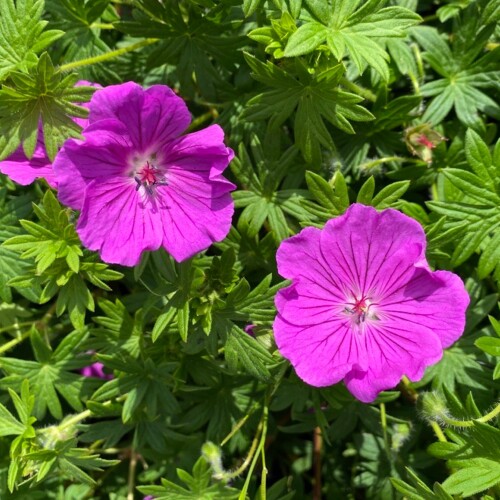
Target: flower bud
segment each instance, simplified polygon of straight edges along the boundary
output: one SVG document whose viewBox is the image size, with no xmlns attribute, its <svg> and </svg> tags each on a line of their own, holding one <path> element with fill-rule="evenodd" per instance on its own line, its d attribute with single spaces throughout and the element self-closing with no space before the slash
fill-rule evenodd
<svg viewBox="0 0 500 500">
<path fill-rule="evenodd" d="M 405 135 L 404 139 L 407 146 L 411 153 L 419 157 L 427 163 L 432 163 L 432 150 L 441 142 L 446 139 L 434 130 L 427 124 L 422 124 L 416 126 L 407 128 L 405 131 Z"/>
<path fill-rule="evenodd" d="M 449 414 L 447 406 L 443 396 L 437 392 L 433 391 L 434 392 L 422 393 L 419 399 L 421 407 L 421 411 L 422 415 L 426 420 L 431 421 L 443 422 Z"/>
<path fill-rule="evenodd" d="M 214 473 L 213 476 L 216 479 L 222 479 L 225 473 L 222 462 L 222 453 L 219 447 L 212 442 L 208 441 L 202 445 L 202 454 L 204 458 L 210 465 Z"/>
</svg>

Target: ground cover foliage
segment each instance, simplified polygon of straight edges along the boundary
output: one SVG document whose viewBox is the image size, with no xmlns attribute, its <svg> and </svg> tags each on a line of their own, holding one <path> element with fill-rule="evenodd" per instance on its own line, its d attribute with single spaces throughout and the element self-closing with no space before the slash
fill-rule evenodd
<svg viewBox="0 0 500 500">
<path fill-rule="evenodd" d="M 271 500 L 299 498 L 410 499 L 496 498 L 500 496 L 500 431 L 497 426 L 500 337 L 498 286 L 500 279 L 500 147 L 498 137 L 500 64 L 499 0 L 44 0 L 0 0 L 0 161 L 7 158 L 21 145 L 26 156 L 33 157 L 41 122 L 47 155 L 52 161 L 68 137 L 80 138 L 81 127 L 71 118 L 86 118 L 85 106 L 96 88 L 74 86 L 79 79 L 106 85 L 132 81 L 144 86 L 166 84 L 185 100 L 193 117 L 190 132 L 218 122 L 236 155 L 225 175 L 238 186 L 232 194 L 236 208 L 229 236 L 197 256 L 177 264 L 163 249 L 145 254 L 134 268 L 106 264 L 81 244 L 75 226 L 78 213 L 61 205 L 54 190 L 42 179 L 25 187 L 0 174 L 0 495 L 2 499 L 131 499 L 151 495 L 157 499 L 264 498 Z M 462 277 L 471 300 L 464 334 L 417 383 L 404 379 L 394 390 L 382 392 L 372 405 L 359 402 L 341 384 L 319 389 L 303 383 L 276 349 L 272 329 L 277 291 L 289 283 L 277 275 L 276 252 L 281 242 L 307 226 L 322 228 L 328 220 L 341 215 L 354 201 L 380 209 L 392 207 L 420 222 L 427 234 L 427 258 L 432 268 L 452 271 Z M 104 376 L 84 376 L 80 370 L 98 361 L 104 365 Z"/>
</svg>

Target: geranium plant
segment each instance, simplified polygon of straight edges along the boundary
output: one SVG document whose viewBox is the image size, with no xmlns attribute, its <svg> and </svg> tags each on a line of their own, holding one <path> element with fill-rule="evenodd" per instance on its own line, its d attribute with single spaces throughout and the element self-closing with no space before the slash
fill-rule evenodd
<svg viewBox="0 0 500 500">
<path fill-rule="evenodd" d="M 0 499 L 314 499 L 492 499 L 500 497 L 499 360 L 498 285 L 500 281 L 500 142 L 498 136 L 500 80 L 500 0 L 0 0 Z"/>
</svg>

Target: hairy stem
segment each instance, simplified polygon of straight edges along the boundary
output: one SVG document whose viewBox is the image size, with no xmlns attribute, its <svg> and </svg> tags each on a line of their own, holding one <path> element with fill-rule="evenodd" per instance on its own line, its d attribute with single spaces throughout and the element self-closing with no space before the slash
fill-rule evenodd
<svg viewBox="0 0 500 500">
<path fill-rule="evenodd" d="M 448 425 L 455 427 L 473 427 L 476 422 L 485 423 L 491 420 L 500 415 L 500 402 L 492 410 L 480 418 L 467 420 L 459 420 L 452 417 L 445 416 L 441 416 L 441 419 Z"/>
<path fill-rule="evenodd" d="M 62 71 L 67 71 L 75 69 L 80 67 L 94 64 L 102 62 L 113 59 L 122 55 L 126 53 L 134 51 L 144 47 L 155 43 L 159 41 L 159 39 L 146 39 L 142 41 L 101 55 L 87 58 L 62 65 L 59 69 Z"/>
<path fill-rule="evenodd" d="M 92 416 L 92 410 L 87 409 L 69 418 L 62 421 L 58 428 L 61 431 L 73 426 Z M 127 393 L 118 397 L 114 400 L 108 400 L 101 404 L 104 406 L 109 406 L 115 402 L 120 402 L 126 399 Z"/>
<path fill-rule="evenodd" d="M 369 90 L 354 83 L 350 81 L 345 78 L 341 78 L 340 82 L 346 89 L 350 90 L 369 101 L 376 102 L 377 98 L 375 94 Z"/>
</svg>

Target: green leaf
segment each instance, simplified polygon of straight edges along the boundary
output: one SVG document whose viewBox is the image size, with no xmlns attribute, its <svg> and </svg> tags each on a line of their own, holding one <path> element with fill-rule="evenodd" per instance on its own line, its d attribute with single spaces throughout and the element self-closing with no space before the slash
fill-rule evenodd
<svg viewBox="0 0 500 500">
<path fill-rule="evenodd" d="M 487 44 L 491 32 L 489 27 L 479 31 L 479 27 L 469 23 L 474 23 L 478 20 L 476 13 L 470 12 L 470 19 L 461 26 L 464 31 L 470 28 L 471 34 L 453 37 L 451 49 L 435 28 L 427 27 L 413 28 L 412 34 L 426 50 L 423 56 L 437 73 L 444 77 L 425 84 L 421 87 L 422 95 L 426 97 L 435 96 L 428 105 L 422 119 L 435 125 L 443 121 L 453 107 L 459 119 L 464 125 L 480 130 L 482 126 L 479 117 L 481 112 L 498 119 L 500 115 L 500 106 L 483 91 L 489 88 L 497 88 L 500 74 L 498 70 L 498 60 L 500 56 L 500 51 L 498 47 L 482 56 L 482 48 Z"/>
<path fill-rule="evenodd" d="M 245 15 L 245 17 L 249 17 L 250 16 L 259 8 L 263 1 L 264 0 L 244 0 L 243 3 L 243 11 Z"/>
<path fill-rule="evenodd" d="M 13 358 L 0 358 L 0 366 L 6 375 L 0 382 L 0 386 L 11 388 L 21 388 L 23 403 L 17 401 L 16 406 L 22 420 L 31 414 L 33 405 L 29 400 L 33 396 L 34 406 L 34 415 L 41 420 L 48 409 L 52 416 L 58 419 L 62 419 L 62 409 L 58 393 L 65 399 L 74 410 L 80 411 L 84 408 L 80 399 L 83 392 L 83 381 L 81 376 L 71 371 L 82 367 L 88 362 L 86 358 L 75 359 L 77 354 L 81 353 L 83 344 L 89 332 L 75 332 L 68 341 L 68 349 L 58 350 L 50 355 L 48 347 L 43 345 L 43 341 L 37 332 L 32 335 L 31 342 L 36 361 L 24 360 Z M 29 380 L 34 396 L 29 395 L 25 383 Z M 12 392 L 11 397 L 15 398 Z"/>
<path fill-rule="evenodd" d="M 157 500 L 190 499 L 217 500 L 219 499 L 230 500 L 239 498 L 239 491 L 226 485 L 222 482 L 215 482 L 211 480 L 212 472 L 209 464 L 201 456 L 194 465 L 192 475 L 179 468 L 176 471 L 178 477 L 182 482 L 186 484 L 187 488 L 182 487 L 175 483 L 164 479 L 161 480 L 162 486 L 140 486 L 137 488 L 143 495 L 153 495 Z"/>
<path fill-rule="evenodd" d="M 360 189 L 357 196 L 356 202 L 361 203 L 367 205 L 371 204 L 375 188 L 375 181 L 373 176 L 370 176 L 365 182 Z"/>
<path fill-rule="evenodd" d="M 498 235 L 497 228 L 500 224 L 500 193 L 497 178 L 497 165 L 484 142 L 474 131 L 468 131 L 466 138 L 466 156 L 471 168 L 472 172 L 464 169 L 445 168 L 442 173 L 458 191 L 459 195 L 452 198 L 427 203 L 431 209 L 441 215 L 445 215 L 448 219 L 444 229 L 449 230 L 462 225 L 462 234 L 467 235 L 460 239 L 456 245 L 452 255 L 452 265 L 458 265 L 465 261 L 476 251 L 481 250 L 478 271 L 481 279 L 500 267 L 500 253 L 498 249 Z"/>
<path fill-rule="evenodd" d="M 21 435 L 25 430 L 25 426 L 20 422 L 0 403 L 0 436 L 17 435 Z"/>
<path fill-rule="evenodd" d="M 273 358 L 269 352 L 251 336 L 235 325 L 232 325 L 228 338 L 225 349 L 226 360 L 228 361 L 228 365 L 235 371 L 239 364 L 250 374 L 264 381 L 268 380 L 270 376 L 269 370 L 266 365 L 273 364 Z"/>
<path fill-rule="evenodd" d="M 443 486 L 447 492 L 453 495 L 457 495 L 470 496 L 494 486 L 500 482 L 500 465 L 498 461 L 482 458 L 469 458 L 467 467 L 455 472 L 448 478 L 444 481 Z"/>
<path fill-rule="evenodd" d="M 465 143 L 465 151 L 468 163 L 479 178 L 490 185 L 494 178 L 491 174 L 492 164 L 492 160 L 490 152 L 487 146 L 478 134 L 473 129 L 468 129 L 466 134 Z"/>
<path fill-rule="evenodd" d="M 342 209 L 341 203 L 338 197 L 335 196 L 332 186 L 324 179 L 319 175 L 310 171 L 306 171 L 306 180 L 309 190 L 315 199 L 324 207 L 330 210 L 334 213 L 340 213 Z"/>
<path fill-rule="evenodd" d="M 290 36 L 284 53 L 285 57 L 294 57 L 309 53 L 316 49 L 319 45 L 325 41 L 328 32 L 327 27 L 319 23 L 311 22 L 303 25 Z"/>
<path fill-rule="evenodd" d="M 317 164 L 321 157 L 321 146 L 335 151 L 335 145 L 325 122 L 329 122 L 334 126 L 348 133 L 355 132 L 349 121 L 371 121 L 374 117 L 370 112 L 358 104 L 363 98 L 340 89 L 339 83 L 345 69 L 342 64 L 336 64 L 326 69 L 312 74 L 306 71 L 300 62 L 286 71 L 269 62 L 264 64 L 246 53 L 245 58 L 253 71 L 252 77 L 275 89 L 266 91 L 252 98 L 242 116 L 252 121 L 270 118 L 269 127 L 273 130 L 280 126 L 295 112 L 295 142 L 308 163 Z"/>
<path fill-rule="evenodd" d="M 406 192 L 410 185 L 410 181 L 400 181 L 391 184 L 383 188 L 372 200 L 371 205 L 376 208 L 381 209 L 385 208 L 389 206 L 400 198 Z"/>
<path fill-rule="evenodd" d="M 496 356 L 500 356 L 500 339 L 496 338 L 488 337 L 481 337 L 475 341 L 475 345 L 482 350 L 491 355 Z"/>
<path fill-rule="evenodd" d="M 88 116 L 88 110 L 74 103 L 87 102 L 96 88 L 81 86 L 75 87 L 78 76 L 74 74 L 65 76 L 60 71 L 55 69 L 48 54 L 44 52 L 38 60 L 37 65 L 30 68 L 29 74 L 17 73 L 10 74 L 13 86 L 4 85 L 0 91 L 0 114 L 3 118 L 0 128 L 2 135 L 0 139 L 0 160 L 10 155 L 17 146 L 22 142 L 26 153 L 32 153 L 39 126 L 39 121 L 42 121 L 45 148 L 49 159 L 53 161 L 61 145 L 70 137 L 80 138 L 81 127 L 71 118 L 74 116 L 83 118 Z"/>
<path fill-rule="evenodd" d="M 325 41 L 331 52 L 339 61 L 343 59 L 346 50 L 361 74 L 367 66 L 372 66 L 386 82 L 389 78 L 389 72 L 386 60 L 390 58 L 376 41 L 405 36 L 405 30 L 421 21 L 420 15 L 401 7 L 391 7 L 381 8 L 385 2 L 369 0 L 356 10 L 359 2 L 343 0 L 337 0 L 331 10 L 316 1 L 307 3 L 321 23 L 313 21 L 306 22 L 289 37 L 284 53 L 285 57 L 294 57 L 310 53 Z"/>
<path fill-rule="evenodd" d="M 34 54 L 40 52 L 64 34 L 64 32 L 56 30 L 43 31 L 48 21 L 41 21 L 44 5 L 43 0 L 18 0 L 15 4 L 14 0 L 1 0 L 0 5 L 0 82 L 6 78 L 11 72 L 21 69 L 32 63 Z"/>
<path fill-rule="evenodd" d="M 155 322 L 151 335 L 152 337 L 152 341 L 155 342 L 158 338 L 172 322 L 177 312 L 176 308 L 170 307 L 167 311 L 159 315 Z"/>
</svg>

